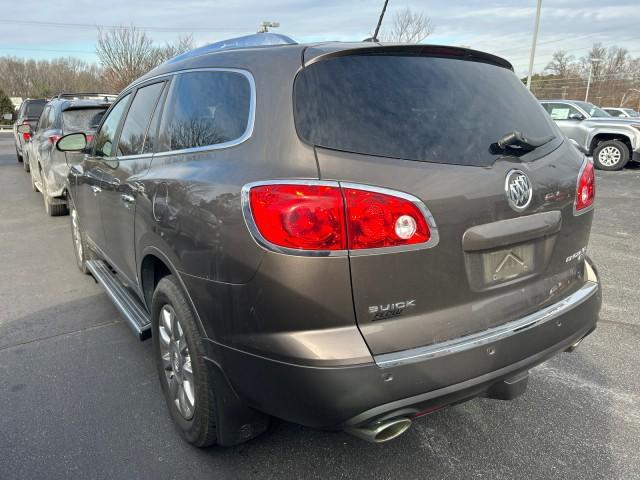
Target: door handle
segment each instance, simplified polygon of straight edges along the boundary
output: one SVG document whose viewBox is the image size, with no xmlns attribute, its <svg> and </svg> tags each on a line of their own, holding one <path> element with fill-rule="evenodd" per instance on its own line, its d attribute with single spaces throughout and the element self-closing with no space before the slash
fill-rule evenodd
<svg viewBox="0 0 640 480">
<path fill-rule="evenodd" d="M 93 190 L 94 195 L 96 195 L 102 191 L 103 190 L 99 187 L 94 185 L 92 187 L 91 185 L 92 192 Z"/>
<path fill-rule="evenodd" d="M 122 194 L 121 196 L 121 200 L 126 203 L 134 203 L 135 201 L 135 197 L 132 195 L 126 194 Z"/>
</svg>

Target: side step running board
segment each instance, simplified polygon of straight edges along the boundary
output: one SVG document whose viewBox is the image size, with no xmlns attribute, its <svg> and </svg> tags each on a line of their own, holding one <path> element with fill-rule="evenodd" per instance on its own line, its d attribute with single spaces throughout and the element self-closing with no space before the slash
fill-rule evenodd
<svg viewBox="0 0 640 480">
<path fill-rule="evenodd" d="M 88 269 L 97 282 L 103 286 L 106 292 L 131 328 L 141 341 L 150 338 L 151 334 L 151 327 L 149 315 L 144 307 L 122 284 L 114 273 L 109 269 L 106 263 L 100 260 L 91 260 L 86 262 Z"/>
</svg>

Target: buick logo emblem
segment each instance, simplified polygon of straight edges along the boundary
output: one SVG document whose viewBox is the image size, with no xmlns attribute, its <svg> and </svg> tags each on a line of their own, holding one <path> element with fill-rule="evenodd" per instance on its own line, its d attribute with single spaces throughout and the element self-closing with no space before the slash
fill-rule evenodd
<svg viewBox="0 0 640 480">
<path fill-rule="evenodd" d="M 515 211 L 520 212 L 524 211 L 530 204 L 532 197 L 532 185 L 530 180 L 524 172 L 515 169 L 508 172 L 505 182 L 505 193 L 509 204 Z"/>
</svg>

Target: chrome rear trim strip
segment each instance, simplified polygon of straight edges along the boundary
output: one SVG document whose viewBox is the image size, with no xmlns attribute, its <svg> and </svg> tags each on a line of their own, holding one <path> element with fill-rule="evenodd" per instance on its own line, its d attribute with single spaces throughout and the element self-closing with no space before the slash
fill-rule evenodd
<svg viewBox="0 0 640 480">
<path fill-rule="evenodd" d="M 378 367 L 387 368 L 422 361 L 468 350 L 493 342 L 504 339 L 528 329 L 544 324 L 560 316 L 584 302 L 598 291 L 598 282 L 586 281 L 584 285 L 577 291 L 560 301 L 531 314 L 503 325 L 480 332 L 455 339 L 435 344 L 403 351 L 377 355 L 373 356 Z"/>
</svg>

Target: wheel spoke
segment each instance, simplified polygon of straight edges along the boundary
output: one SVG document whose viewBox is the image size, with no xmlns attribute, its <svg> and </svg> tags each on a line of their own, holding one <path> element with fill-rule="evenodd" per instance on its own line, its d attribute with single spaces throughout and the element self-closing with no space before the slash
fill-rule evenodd
<svg viewBox="0 0 640 480">
<path fill-rule="evenodd" d="M 166 353 L 162 353 L 161 357 L 162 365 L 165 371 L 170 371 L 172 372 L 170 353 L 167 351 Z"/>
<path fill-rule="evenodd" d="M 172 337 L 172 333 L 171 312 L 165 307 L 164 307 L 161 312 L 161 317 L 162 323 L 169 337 Z"/>
</svg>

